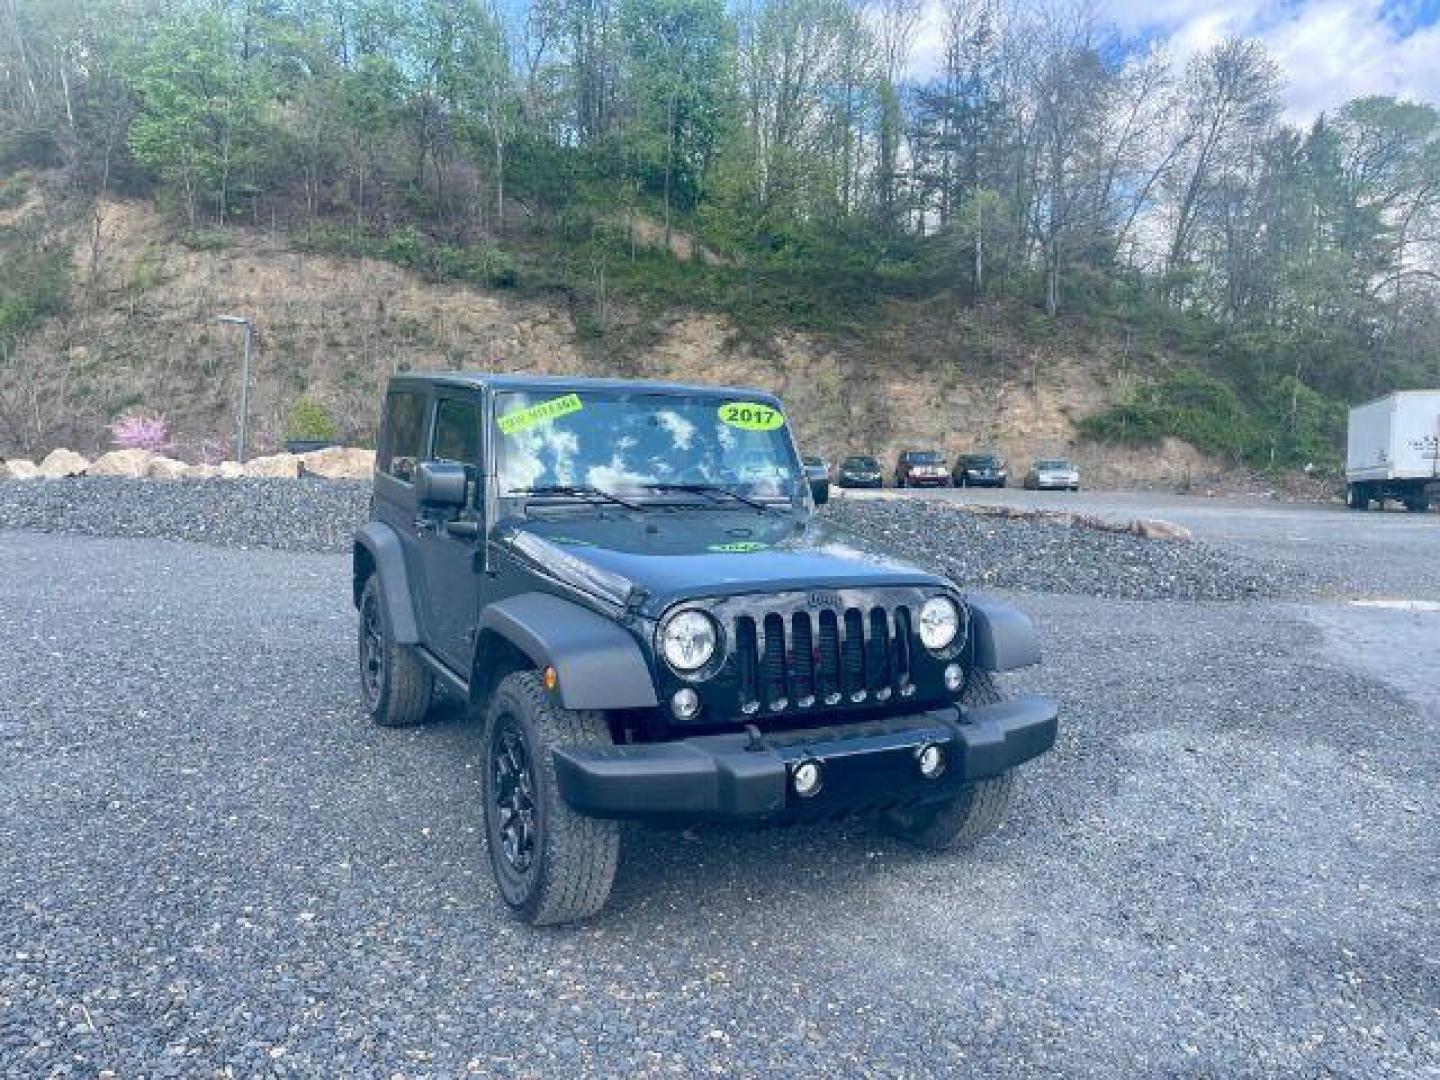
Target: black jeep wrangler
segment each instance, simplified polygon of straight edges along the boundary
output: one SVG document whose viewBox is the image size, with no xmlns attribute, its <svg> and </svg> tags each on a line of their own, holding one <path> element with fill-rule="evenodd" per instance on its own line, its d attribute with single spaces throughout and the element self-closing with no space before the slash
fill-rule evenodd
<svg viewBox="0 0 1440 1080">
<path fill-rule="evenodd" d="M 1040 697 L 1004 698 L 993 673 L 1037 662 L 1039 645 L 1025 616 L 877 553 L 819 519 L 780 401 L 760 391 L 602 380 L 437 373 L 396 377 L 389 386 L 381 426 L 371 519 L 355 536 L 353 594 L 359 613 L 359 665 L 365 705 L 380 725 L 409 725 L 424 720 L 438 687 L 485 711 L 483 799 L 490 860 L 504 901 L 531 924 L 557 923 L 591 915 L 604 905 L 617 867 L 621 819 L 783 822 L 873 811 L 899 835 L 935 849 L 968 844 L 996 829 L 1008 804 L 1014 767 L 1050 749 L 1057 732 L 1057 705 Z"/>
</svg>

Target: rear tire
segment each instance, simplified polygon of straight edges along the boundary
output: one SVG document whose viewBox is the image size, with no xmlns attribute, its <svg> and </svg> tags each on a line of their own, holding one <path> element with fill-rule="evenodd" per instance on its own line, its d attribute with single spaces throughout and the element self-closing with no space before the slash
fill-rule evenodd
<svg viewBox="0 0 1440 1080">
<path fill-rule="evenodd" d="M 1408 512 L 1417 513 L 1424 513 L 1429 511 L 1429 499 L 1422 497 L 1405 500 L 1404 504 Z"/>
<path fill-rule="evenodd" d="M 538 671 L 519 671 L 504 678 L 493 694 L 485 728 L 484 811 L 489 855 L 500 894 L 513 913 L 531 925 L 552 925 L 580 920 L 599 912 L 609 897 L 619 860 L 620 832 L 619 822 L 586 817 L 573 811 L 559 793 L 552 753 L 555 747 L 582 744 L 612 745 L 612 737 L 603 712 L 562 709 L 546 689 Z"/>
<path fill-rule="evenodd" d="M 423 722 L 432 702 L 434 690 L 433 676 L 409 647 L 394 642 L 393 626 L 378 575 L 371 573 L 361 594 L 358 645 L 361 689 L 366 708 L 377 725 L 388 727 L 412 726 Z"/>
<path fill-rule="evenodd" d="M 948 802 L 889 810 L 880 821 L 887 832 L 923 848 L 934 851 L 953 851 L 970 847 L 996 831 L 1003 822 L 1013 796 L 1014 770 L 967 785 Z M 968 705 L 996 704 L 1006 699 L 989 671 L 975 669 L 961 696 L 962 703 Z"/>
</svg>

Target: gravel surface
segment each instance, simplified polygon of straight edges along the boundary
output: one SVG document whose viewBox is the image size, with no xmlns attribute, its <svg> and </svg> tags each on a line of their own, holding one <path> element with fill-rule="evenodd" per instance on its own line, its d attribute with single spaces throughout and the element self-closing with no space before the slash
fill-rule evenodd
<svg viewBox="0 0 1440 1080">
<path fill-rule="evenodd" d="M 969 855 L 924 856 L 860 824 L 762 832 L 630 829 L 612 905 L 588 926 L 536 932 L 514 923 L 493 893 L 478 820 L 478 731 L 454 711 L 420 730 L 376 729 L 358 707 L 345 558 L 126 540 L 0 535 L 0 911 L 0 1075 L 349 1075 L 763 1075 L 1432 1075 L 1440 1067 L 1434 717 L 1342 664 L 1296 608 L 1257 602 L 1237 621 L 1234 604 L 1129 602 L 1037 594 L 1019 599 L 1041 626 L 1047 659 L 1022 682 L 1062 698 L 1064 722 L 1057 749 L 1025 769 L 1009 825 Z"/>
<path fill-rule="evenodd" d="M 1201 542 L 1152 541 L 1130 534 L 1024 518 L 1005 518 L 973 513 L 930 499 L 897 498 L 881 500 L 844 499 L 833 502 L 825 511 L 831 518 L 875 543 L 929 565 L 968 587 L 1068 593 L 1125 599 L 1230 600 L 1254 597 L 1305 595 L 1312 587 L 1303 571 L 1220 550 Z"/>
<path fill-rule="evenodd" d="M 97 536 L 191 540 L 228 547 L 259 547 L 298 551 L 349 551 L 355 528 L 366 519 L 371 488 L 369 482 L 246 478 L 234 480 L 160 481 L 84 477 L 50 481 L 0 481 L 0 530 L 28 530 Z"/>
<path fill-rule="evenodd" d="M 876 544 L 944 572 L 967 587 L 1069 593 L 1118 598 L 1216 599 L 1305 595 L 1308 581 L 1298 568 L 1262 564 L 1247 556 L 1222 553 L 1204 544 L 1153 541 L 1130 535 L 1042 521 L 979 516 L 919 497 L 881 501 L 835 500 L 824 513 Z M 79 533 L 87 535 L 195 540 L 230 547 L 260 547 L 299 551 L 349 551 L 354 528 L 366 519 L 370 485 L 362 482 L 271 480 L 169 482 L 84 478 L 58 481 L 0 482 L 0 528 Z"/>
</svg>

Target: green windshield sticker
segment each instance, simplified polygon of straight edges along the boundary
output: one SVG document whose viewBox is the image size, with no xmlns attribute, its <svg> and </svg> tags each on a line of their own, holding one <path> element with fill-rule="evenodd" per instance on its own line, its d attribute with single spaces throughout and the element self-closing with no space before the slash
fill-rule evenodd
<svg viewBox="0 0 1440 1080">
<path fill-rule="evenodd" d="M 779 410 L 763 404 L 750 402 L 735 402 L 722 405 L 718 411 L 720 420 L 726 425 L 743 430 L 765 431 L 778 429 L 784 425 L 786 419 Z"/>
<path fill-rule="evenodd" d="M 508 436 L 551 421 L 561 416 L 581 410 L 583 406 L 577 394 L 572 393 L 507 413 L 499 418 L 498 423 L 501 433 Z"/>
<path fill-rule="evenodd" d="M 709 545 L 708 550 L 717 553 L 747 553 L 765 550 L 769 545 L 756 541 L 733 541 L 735 542 L 720 543 Z"/>
</svg>

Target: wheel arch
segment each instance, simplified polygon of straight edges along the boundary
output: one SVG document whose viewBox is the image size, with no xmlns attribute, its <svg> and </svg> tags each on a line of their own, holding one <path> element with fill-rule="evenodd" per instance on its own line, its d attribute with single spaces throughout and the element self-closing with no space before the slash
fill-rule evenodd
<svg viewBox="0 0 1440 1080">
<path fill-rule="evenodd" d="M 472 704 L 480 705 L 504 676 L 514 670 L 554 668 L 561 705 L 566 708 L 603 710 L 656 707 L 657 703 L 653 675 L 639 644 L 630 632 L 613 620 L 577 603 L 548 593 L 528 592 L 486 605 L 480 617 L 470 679 Z"/>
<path fill-rule="evenodd" d="M 969 645 L 973 664 L 977 668 L 989 671 L 1009 671 L 1039 663 L 1041 656 L 1039 641 L 1031 620 L 1019 610 L 984 596 L 971 595 L 966 597 L 969 614 Z"/>
<path fill-rule="evenodd" d="M 352 556 L 352 600 L 358 608 L 367 579 L 377 575 L 383 593 L 394 640 L 398 644 L 411 645 L 419 643 L 420 639 L 400 538 L 393 528 L 373 520 L 356 532 Z"/>
</svg>

